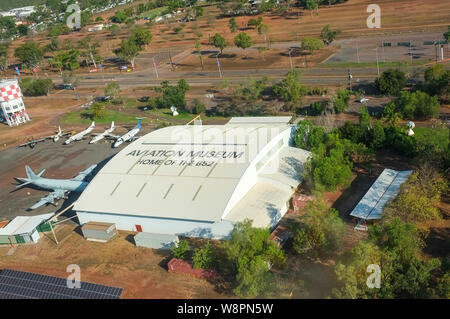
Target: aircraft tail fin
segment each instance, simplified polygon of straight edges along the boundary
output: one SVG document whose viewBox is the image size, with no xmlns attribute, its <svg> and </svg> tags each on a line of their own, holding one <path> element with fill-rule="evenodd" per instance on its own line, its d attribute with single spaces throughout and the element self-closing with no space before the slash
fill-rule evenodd
<svg viewBox="0 0 450 319">
<path fill-rule="evenodd" d="M 58 128 L 58 135 L 61 135 L 62 133 L 62 131 L 59 125 Z"/>
<path fill-rule="evenodd" d="M 39 177 L 41 177 L 45 171 L 45 169 L 44 169 L 36 175 Z"/>
<path fill-rule="evenodd" d="M 140 131 L 141 127 L 141 120 L 143 119 L 139 118 L 138 119 L 137 118 L 138 122 L 136 126 L 136 129 L 137 127 Z"/>
<path fill-rule="evenodd" d="M 37 179 L 39 176 L 36 175 L 28 165 L 26 165 L 26 172 L 28 180 L 32 181 Z M 40 174 L 41 174 L 44 172 L 42 171 Z"/>
<path fill-rule="evenodd" d="M 114 121 L 112 121 L 111 125 L 111 129 L 114 129 Z"/>
<path fill-rule="evenodd" d="M 95 122 L 93 121 L 91 125 L 89 126 L 93 128 L 94 126 L 95 128 Z"/>
</svg>

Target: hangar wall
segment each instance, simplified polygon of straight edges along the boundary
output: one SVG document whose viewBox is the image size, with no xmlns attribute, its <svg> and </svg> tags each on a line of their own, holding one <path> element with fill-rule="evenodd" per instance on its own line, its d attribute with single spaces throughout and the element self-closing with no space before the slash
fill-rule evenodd
<svg viewBox="0 0 450 319">
<path fill-rule="evenodd" d="M 90 213 L 77 211 L 80 226 L 90 221 L 115 223 L 118 230 L 137 231 L 136 225 L 140 225 L 143 232 L 167 234 L 175 234 L 181 236 L 206 238 L 217 239 L 226 239 L 230 234 L 233 228 L 233 223 L 225 220 L 219 222 L 211 223 L 195 221 L 158 218 L 141 216 L 125 215 L 101 213 L 89 212 Z"/>
</svg>

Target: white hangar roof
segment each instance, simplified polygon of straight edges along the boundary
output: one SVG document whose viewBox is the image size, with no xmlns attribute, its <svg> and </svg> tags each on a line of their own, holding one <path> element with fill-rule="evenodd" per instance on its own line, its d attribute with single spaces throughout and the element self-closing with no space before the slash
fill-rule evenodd
<svg viewBox="0 0 450 319">
<path fill-rule="evenodd" d="M 75 211 L 128 215 L 214 222 L 226 219 L 226 215 L 233 210 L 233 221 L 238 218 L 234 208 L 246 194 L 253 198 L 262 189 L 255 189 L 259 172 L 261 177 L 273 180 L 278 188 L 286 192 L 286 185 L 296 186 L 295 177 L 299 175 L 285 166 L 292 163 L 292 154 L 297 157 L 298 152 L 303 152 L 301 161 L 305 160 L 308 152 L 287 146 L 291 135 L 291 128 L 286 121 L 263 123 L 235 123 L 231 122 L 225 125 L 172 126 L 153 131 L 127 146 L 110 160 L 93 179 L 75 204 Z M 275 156 L 281 154 L 285 156 Z"/>
</svg>

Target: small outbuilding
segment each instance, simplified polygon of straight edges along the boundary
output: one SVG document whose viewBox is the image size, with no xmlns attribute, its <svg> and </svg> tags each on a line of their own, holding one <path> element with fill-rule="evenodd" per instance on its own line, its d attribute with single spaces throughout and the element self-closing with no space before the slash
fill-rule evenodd
<svg viewBox="0 0 450 319">
<path fill-rule="evenodd" d="M 170 234 L 149 233 L 147 232 L 140 232 L 134 236 L 134 239 L 136 246 L 149 248 L 156 249 L 160 249 L 169 250 L 173 246 L 178 244 L 179 240 L 178 236 Z"/>
<path fill-rule="evenodd" d="M 117 234 L 116 225 L 112 223 L 94 222 L 90 221 L 81 227 L 83 235 L 86 239 L 91 241 L 106 242 L 114 238 Z"/>
<path fill-rule="evenodd" d="M 41 225 L 49 219 L 55 214 L 50 213 L 48 214 L 39 215 L 33 216 L 18 216 L 16 217 L 8 223 L 4 227 L 0 228 L 0 244 L 12 244 L 37 243 L 40 238 L 39 234 Z"/>
</svg>

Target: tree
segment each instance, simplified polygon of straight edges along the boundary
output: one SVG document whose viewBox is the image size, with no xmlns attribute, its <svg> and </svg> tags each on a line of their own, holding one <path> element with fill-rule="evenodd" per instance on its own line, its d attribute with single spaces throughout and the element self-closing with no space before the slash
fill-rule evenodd
<svg viewBox="0 0 450 319">
<path fill-rule="evenodd" d="M 107 84 L 104 90 L 104 92 L 106 96 L 110 96 L 114 99 L 119 95 L 121 91 L 120 86 L 118 83 L 114 82 L 111 82 Z"/>
<path fill-rule="evenodd" d="M 24 25 L 22 24 L 18 26 L 18 29 L 17 27 L 20 36 L 24 36 L 28 35 L 28 33 L 29 29 L 27 25 Z"/>
<path fill-rule="evenodd" d="M 251 19 L 249 20 L 247 25 L 250 26 L 254 26 L 252 27 L 258 28 L 262 23 L 262 17 L 258 17 L 258 19 Z"/>
<path fill-rule="evenodd" d="M 341 32 L 342 31 L 338 29 L 332 30 L 329 24 L 325 26 L 324 26 L 321 32 L 320 38 L 328 45 L 332 43 L 337 37 Z"/>
<path fill-rule="evenodd" d="M 119 24 L 124 22 L 128 19 L 128 15 L 124 12 L 120 10 L 119 10 L 117 11 L 116 11 L 115 15 L 111 18 L 112 22 L 116 23 L 120 23 Z"/>
<path fill-rule="evenodd" d="M 213 268 L 215 261 L 215 253 L 214 248 L 210 240 L 208 240 L 207 243 L 200 248 L 198 248 L 194 251 L 193 260 L 193 268 L 198 268 L 209 269 Z"/>
<path fill-rule="evenodd" d="M 54 38 L 51 38 L 50 43 L 49 43 L 42 49 L 46 52 L 54 52 L 58 50 L 59 50 L 59 43 L 57 38 L 56 37 L 52 37 Z"/>
<path fill-rule="evenodd" d="M 302 40 L 301 45 L 301 50 L 307 51 L 311 54 L 314 52 L 312 51 L 320 50 L 324 45 L 323 41 L 320 39 L 312 37 L 306 37 Z"/>
<path fill-rule="evenodd" d="M 318 1 L 316 0 L 304 0 L 304 4 L 303 5 L 306 10 L 310 10 L 311 15 L 312 17 L 313 11 L 313 10 L 318 9 Z"/>
<path fill-rule="evenodd" d="M 115 54 L 120 57 L 123 61 L 131 63 L 133 69 L 135 65 L 135 60 L 136 58 L 139 54 L 141 50 L 140 48 L 133 39 L 129 39 L 127 40 L 122 40 L 122 41 L 119 48 L 114 51 Z"/>
<path fill-rule="evenodd" d="M 262 57 L 263 61 L 265 61 L 264 54 L 264 53 L 267 49 L 267 47 L 263 46 L 258 46 L 258 52 Z"/>
<path fill-rule="evenodd" d="M 80 81 L 80 77 L 78 76 L 77 75 L 75 71 L 66 71 L 62 72 L 62 80 L 64 84 L 68 84 L 75 88 L 79 83 Z"/>
<path fill-rule="evenodd" d="M 0 45 L 0 69 L 1 73 L 7 69 L 8 65 L 8 60 L 9 52 L 10 42 L 1 42 Z"/>
<path fill-rule="evenodd" d="M 446 70 L 442 64 L 437 64 L 432 66 L 426 70 L 424 76 L 425 86 L 425 90 L 431 95 L 437 95 L 441 100 L 448 101 L 450 94 L 450 88 L 449 84 L 450 80 L 450 70 Z"/>
<path fill-rule="evenodd" d="M 70 70 L 70 71 L 78 69 L 80 66 L 77 60 L 77 59 L 80 54 L 79 50 L 72 49 L 71 50 L 63 51 L 58 52 L 58 53 L 54 58 L 49 61 L 51 66 L 58 68 L 61 72 L 64 70 Z"/>
<path fill-rule="evenodd" d="M 112 24 L 109 28 L 110 34 L 112 37 L 116 37 L 120 32 L 120 30 L 121 30 L 119 25 L 117 24 Z"/>
<path fill-rule="evenodd" d="M 238 47 L 244 50 L 252 46 L 253 43 L 251 37 L 247 34 L 244 32 L 240 32 L 234 39 L 234 44 Z M 245 53 L 245 57 L 246 59 L 246 55 Z"/>
<path fill-rule="evenodd" d="M 238 26 L 236 22 L 234 17 L 232 17 L 229 21 L 228 25 L 231 32 L 231 33 L 235 33 L 237 30 Z"/>
<path fill-rule="evenodd" d="M 43 79 L 39 78 L 35 79 L 29 78 L 25 78 L 20 81 L 20 85 L 21 89 L 26 96 L 38 96 L 47 95 L 51 92 L 50 91 L 54 86 L 54 84 L 52 80 L 48 78 Z"/>
<path fill-rule="evenodd" d="M 299 70 L 290 70 L 287 74 L 285 79 L 278 84 L 274 86 L 273 90 L 276 95 L 280 97 L 284 101 L 293 103 L 301 100 L 305 96 L 307 92 L 306 87 L 300 85 L 299 81 L 301 73 Z"/>
<path fill-rule="evenodd" d="M 424 119 L 435 118 L 439 116 L 440 104 L 436 96 L 430 96 L 426 93 L 421 91 L 417 91 L 412 93 L 405 91 L 400 93 L 400 96 L 395 100 L 392 103 L 395 112 L 399 112 L 404 117 L 410 119 Z"/>
<path fill-rule="evenodd" d="M 272 275 L 269 271 L 271 265 L 280 266 L 285 262 L 285 257 L 282 251 L 278 249 L 275 243 L 268 240 L 270 233 L 268 229 L 252 227 L 252 221 L 247 219 L 245 221 L 236 223 L 230 235 L 230 238 L 224 245 L 227 261 L 235 275 L 235 287 L 233 292 L 240 297 L 257 297 L 268 293 L 272 285 Z"/>
<path fill-rule="evenodd" d="M 86 65 L 89 58 L 91 62 L 92 62 L 95 68 L 97 68 L 97 63 L 99 63 L 102 61 L 102 57 L 100 55 L 99 51 L 100 43 L 96 42 L 92 42 L 92 40 L 91 36 L 87 36 L 78 42 L 78 46 L 81 51 L 80 53 L 86 60 Z"/>
<path fill-rule="evenodd" d="M 336 113 L 343 113 L 349 106 L 350 96 L 350 92 L 347 90 L 338 89 L 337 92 L 336 96 L 332 96 L 330 99 L 330 104 L 333 106 Z"/>
<path fill-rule="evenodd" d="M 295 224 L 291 226 L 294 234 L 293 236 L 294 240 L 293 245 L 294 250 L 299 254 L 303 254 L 313 251 L 315 253 L 328 255 L 336 251 L 342 247 L 345 230 L 345 226 L 343 222 L 339 217 L 338 211 L 332 208 L 329 208 L 326 202 L 321 199 L 316 199 L 309 202 L 304 209 L 304 213 L 300 219 L 300 224 Z"/>
<path fill-rule="evenodd" d="M 269 27 L 265 24 L 261 24 L 257 27 L 258 33 L 258 34 L 262 34 L 264 37 L 264 41 L 267 42 L 267 34 Z"/>
<path fill-rule="evenodd" d="M 201 65 L 202 71 L 204 70 L 203 55 L 202 57 L 201 43 L 199 39 L 196 39 L 195 42 L 195 49 L 199 57 Z"/>
<path fill-rule="evenodd" d="M 407 81 L 404 72 L 397 69 L 390 69 L 383 72 L 382 75 L 375 80 L 375 84 L 377 88 L 382 94 L 386 95 L 395 96 L 399 94 L 401 90 L 405 87 Z"/>
<path fill-rule="evenodd" d="M 43 50 L 39 45 L 39 44 L 33 41 L 27 41 L 26 43 L 16 48 L 14 53 L 16 58 L 28 68 L 30 69 L 38 67 L 43 58 L 43 54 L 44 54 Z"/>
<path fill-rule="evenodd" d="M 95 120 L 104 118 L 106 115 L 105 107 L 103 103 L 98 102 L 94 102 L 90 108 L 92 119 Z"/>
<path fill-rule="evenodd" d="M 157 98 L 157 107 L 162 108 L 169 108 L 172 106 L 178 107 L 180 109 L 184 109 L 186 105 L 185 94 L 189 90 L 189 86 L 184 79 L 180 79 L 175 86 L 170 85 L 168 81 L 162 81 L 160 87 L 155 89 L 155 91 L 163 94 Z"/>
<path fill-rule="evenodd" d="M 189 112 L 193 114 L 198 114 L 202 113 L 206 111 L 206 108 L 204 104 L 200 99 L 196 98 L 192 100 L 192 103 L 189 109 Z"/>
<path fill-rule="evenodd" d="M 147 47 L 147 45 L 151 43 L 152 37 L 151 31 L 143 27 L 141 27 L 137 26 L 132 29 L 132 31 L 130 39 L 132 40 L 142 49 L 143 46 Z"/>
<path fill-rule="evenodd" d="M 450 26 L 448 26 L 448 31 L 443 34 L 444 38 L 445 38 L 447 43 L 449 43 L 450 41 Z"/>
<path fill-rule="evenodd" d="M 224 47 L 225 49 L 228 45 L 229 44 L 224 37 L 217 33 L 213 36 L 209 38 L 209 43 L 215 47 L 220 49 L 220 54 L 222 54 Z"/>
<path fill-rule="evenodd" d="M 174 257 L 175 258 L 182 259 L 186 259 L 188 255 L 188 253 L 190 249 L 189 244 L 187 240 L 180 240 L 177 244 L 171 247 L 171 252 Z"/>
</svg>

